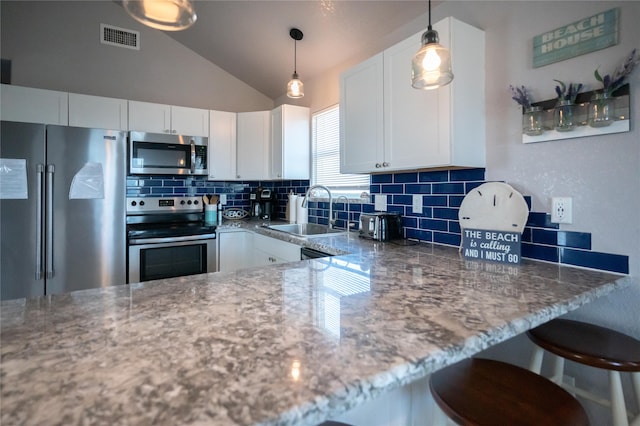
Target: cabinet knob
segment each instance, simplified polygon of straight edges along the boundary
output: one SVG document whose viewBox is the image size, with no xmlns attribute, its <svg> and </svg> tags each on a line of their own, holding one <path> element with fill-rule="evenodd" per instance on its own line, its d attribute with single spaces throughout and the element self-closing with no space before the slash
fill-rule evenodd
<svg viewBox="0 0 640 426">
<path fill-rule="evenodd" d="M 377 168 L 379 168 L 383 166 L 379 163 L 376 163 L 375 166 Z"/>
<path fill-rule="evenodd" d="M 389 163 L 387 162 L 383 162 L 383 167 L 389 167 Z"/>
<path fill-rule="evenodd" d="M 240 178 L 240 175 L 237 175 L 236 178 Z"/>
<path fill-rule="evenodd" d="M 171 133 L 170 129 L 166 129 L 165 128 L 164 133 Z"/>
</svg>

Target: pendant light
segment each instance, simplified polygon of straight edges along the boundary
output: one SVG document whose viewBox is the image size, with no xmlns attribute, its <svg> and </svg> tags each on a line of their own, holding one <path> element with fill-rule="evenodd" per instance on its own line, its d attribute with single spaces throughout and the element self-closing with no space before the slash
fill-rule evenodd
<svg viewBox="0 0 640 426">
<path fill-rule="evenodd" d="M 449 51 L 439 44 L 438 32 L 432 29 L 431 20 L 431 1 L 429 0 L 429 23 L 427 31 L 422 34 L 422 46 L 412 59 L 412 86 L 417 89 L 423 89 L 428 90 L 437 88 L 448 84 L 453 80 L 454 76 L 452 72 Z"/>
<path fill-rule="evenodd" d="M 194 24 L 197 18 L 194 8 L 190 0 L 123 0 L 123 5 L 125 9 L 133 18 L 146 25 L 153 28 L 166 31 L 177 31 L 185 29 Z"/>
<path fill-rule="evenodd" d="M 296 28 L 292 28 L 290 31 L 290 36 L 294 41 L 294 71 L 292 77 L 287 86 L 287 96 L 290 98 L 302 98 L 304 95 L 303 84 L 299 77 L 297 73 L 296 66 L 297 57 L 296 44 L 297 41 L 302 40 L 304 34 L 300 30 Z"/>
</svg>

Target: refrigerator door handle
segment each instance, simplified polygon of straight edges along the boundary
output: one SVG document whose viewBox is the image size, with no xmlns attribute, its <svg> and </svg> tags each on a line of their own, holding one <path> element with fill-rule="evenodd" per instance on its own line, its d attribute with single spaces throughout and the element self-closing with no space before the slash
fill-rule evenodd
<svg viewBox="0 0 640 426">
<path fill-rule="evenodd" d="M 46 255 L 47 259 L 46 264 L 46 278 L 49 279 L 53 278 L 54 274 L 53 261 L 53 177 L 55 170 L 54 165 L 47 165 L 46 171 L 47 175 L 46 182 L 46 227 Z"/>
<path fill-rule="evenodd" d="M 37 186 L 36 207 L 36 267 L 35 280 L 42 280 L 44 272 L 43 263 L 43 221 L 42 217 L 43 209 L 43 190 L 44 168 L 44 164 L 36 164 L 36 182 Z"/>
<path fill-rule="evenodd" d="M 191 165 L 190 170 L 192 175 L 193 174 L 195 173 L 196 161 L 196 156 L 195 143 L 192 139 L 191 141 Z"/>
</svg>

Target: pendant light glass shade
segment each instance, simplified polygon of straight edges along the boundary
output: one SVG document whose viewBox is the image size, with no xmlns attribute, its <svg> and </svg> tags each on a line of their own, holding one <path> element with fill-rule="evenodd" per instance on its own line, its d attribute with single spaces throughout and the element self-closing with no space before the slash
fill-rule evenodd
<svg viewBox="0 0 640 426">
<path fill-rule="evenodd" d="M 190 0 L 123 0 L 123 5 L 126 11 L 135 19 L 147 26 L 157 29 L 167 31 L 177 31 L 185 29 L 194 24 L 197 18 L 194 8 Z"/>
<path fill-rule="evenodd" d="M 287 88 L 287 97 L 296 99 L 304 97 L 304 86 L 297 73 L 296 67 L 297 55 L 296 46 L 296 42 L 303 38 L 303 32 L 296 28 L 292 28 L 289 34 L 294 40 L 294 71 L 291 79 L 288 83 Z"/>
<path fill-rule="evenodd" d="M 298 74 L 294 72 L 292 78 L 289 82 L 287 86 L 287 96 L 290 98 L 302 98 L 304 95 L 304 86 L 302 82 L 298 77 Z"/>
<path fill-rule="evenodd" d="M 428 90 L 437 88 L 448 84 L 453 80 L 454 76 L 451 67 L 451 63 L 449 51 L 439 43 L 439 39 L 437 31 L 433 30 L 431 24 L 431 10 L 429 1 L 429 23 L 427 31 L 422 36 L 422 46 L 412 59 L 412 86 L 417 89 L 423 89 Z"/>
</svg>

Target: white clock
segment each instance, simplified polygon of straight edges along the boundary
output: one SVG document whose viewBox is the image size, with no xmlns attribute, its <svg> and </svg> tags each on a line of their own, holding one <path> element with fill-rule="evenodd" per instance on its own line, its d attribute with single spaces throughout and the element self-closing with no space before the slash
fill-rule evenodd
<svg viewBox="0 0 640 426">
<path fill-rule="evenodd" d="M 459 211 L 459 222 L 462 229 L 470 229 L 493 230 L 507 232 L 523 232 L 529 213 L 528 206 L 522 195 L 510 185 L 500 182 L 487 182 L 471 190 L 462 201 Z"/>
</svg>

